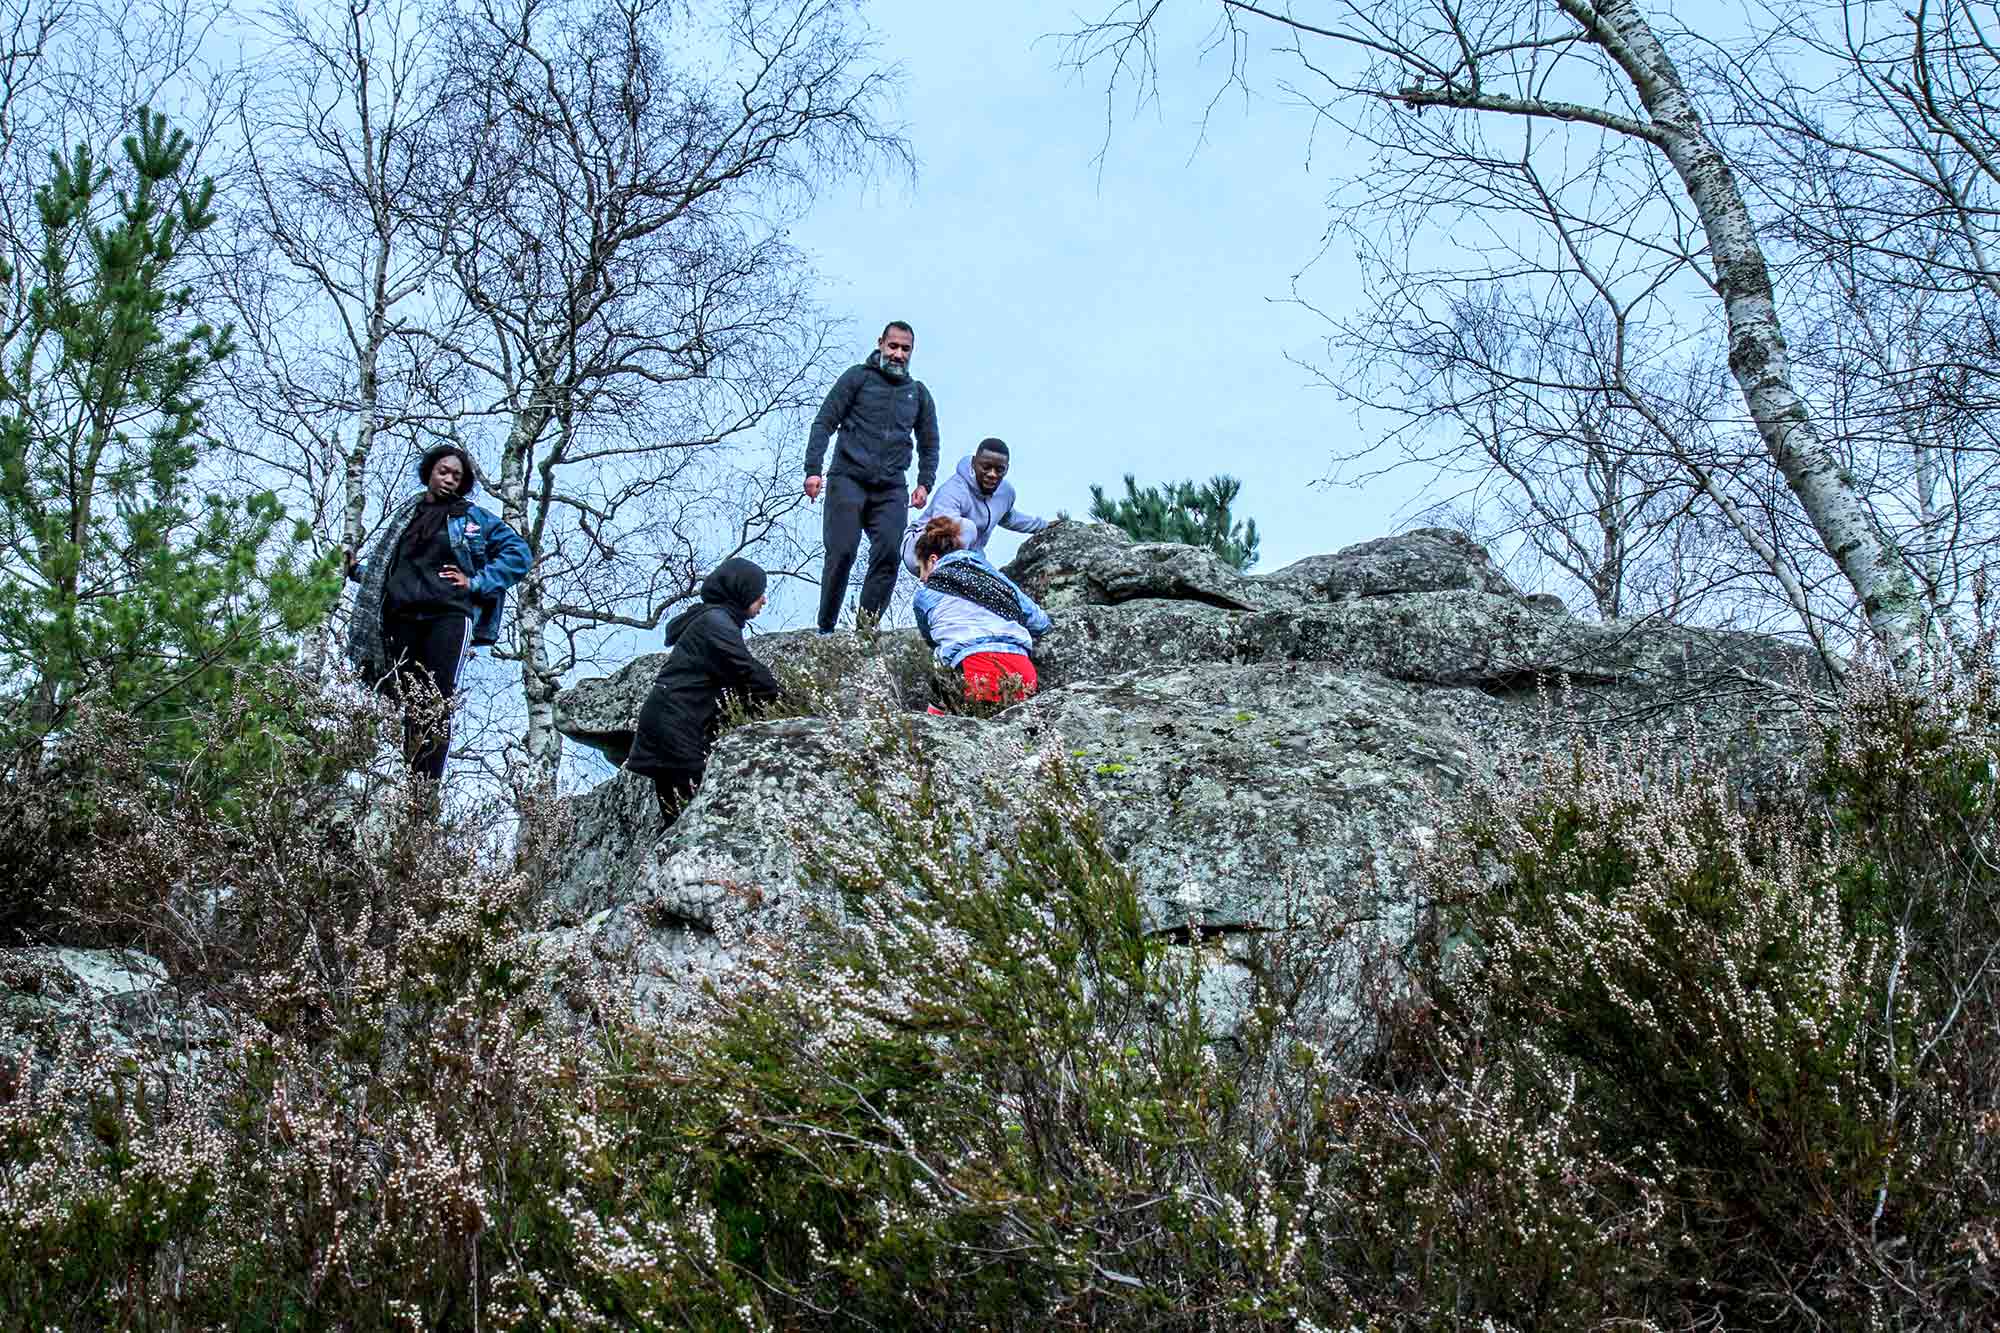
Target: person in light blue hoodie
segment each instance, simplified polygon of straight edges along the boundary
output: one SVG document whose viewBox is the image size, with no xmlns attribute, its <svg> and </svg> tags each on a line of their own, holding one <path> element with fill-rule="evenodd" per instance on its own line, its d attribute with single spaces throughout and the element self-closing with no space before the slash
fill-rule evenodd
<svg viewBox="0 0 2000 1333">
<path fill-rule="evenodd" d="M 915 547 L 921 584 L 912 602 L 918 630 L 940 664 L 961 669 L 966 699 L 1009 704 L 1034 694 L 1039 681 L 1030 655 L 1036 640 L 1053 626 L 1047 613 L 987 561 L 982 551 L 964 549 L 961 521 L 947 515 L 936 516 L 917 536 Z"/>
<path fill-rule="evenodd" d="M 971 456 L 960 460 L 953 475 L 938 487 L 924 511 L 907 529 L 901 550 L 904 567 L 913 575 L 920 571 L 915 547 L 918 537 L 932 519 L 946 515 L 960 520 L 965 549 L 983 553 L 995 526 L 1022 533 L 1036 533 L 1049 526 L 1050 521 L 1015 509 L 1016 489 L 1005 480 L 1010 466 L 1010 450 L 1004 441 L 990 437 L 981 441 Z"/>
</svg>

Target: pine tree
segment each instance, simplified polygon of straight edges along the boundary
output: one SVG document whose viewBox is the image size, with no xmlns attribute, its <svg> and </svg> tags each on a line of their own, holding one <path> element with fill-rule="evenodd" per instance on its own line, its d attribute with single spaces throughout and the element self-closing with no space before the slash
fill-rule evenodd
<svg viewBox="0 0 2000 1333">
<path fill-rule="evenodd" d="M 1092 485 L 1091 517 L 1114 524 L 1139 541 L 1180 543 L 1205 547 L 1236 569 L 1247 570 L 1256 562 L 1259 537 L 1254 519 L 1233 522 L 1230 510 L 1242 487 L 1234 477 L 1218 475 L 1198 487 L 1192 480 L 1138 489 L 1133 473 L 1124 476 L 1126 496 L 1115 502 L 1108 500 L 1101 486 Z"/>
<path fill-rule="evenodd" d="M 230 497 L 200 492 L 201 472 L 217 445 L 203 427 L 201 388 L 232 351 L 231 331 L 202 319 L 194 289 L 180 281 L 185 243 L 215 225 L 213 182 L 183 183 L 192 144 L 162 116 L 144 111 L 122 146 L 125 170 L 118 183 L 87 146 L 51 155 L 52 176 L 34 195 L 40 242 L 0 265 L 0 278 L 15 295 L 12 318 L 0 330 L 0 687 L 0 737 L 11 751 L 36 748 L 85 702 L 117 708 L 146 724 L 164 759 L 188 743 L 193 713 L 227 706 L 237 673 L 287 661 L 296 635 L 338 589 L 332 570 L 300 561 L 301 530 L 290 527 L 271 492 Z"/>
</svg>

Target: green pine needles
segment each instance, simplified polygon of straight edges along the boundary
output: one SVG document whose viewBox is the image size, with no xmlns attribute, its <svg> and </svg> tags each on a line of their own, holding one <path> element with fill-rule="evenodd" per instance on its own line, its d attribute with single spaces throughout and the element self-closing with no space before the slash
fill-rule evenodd
<svg viewBox="0 0 2000 1333">
<path fill-rule="evenodd" d="M 295 634 L 321 614 L 339 588 L 329 563 L 310 564 L 298 552 L 306 533 L 286 525 L 284 511 L 270 491 L 230 495 L 203 492 L 218 445 L 205 428 L 203 388 L 232 352 L 231 330 L 208 322 L 189 273 L 188 245 L 217 224 L 212 180 L 190 181 L 192 143 L 162 116 L 142 110 L 115 166 L 104 164 L 88 145 L 51 155 L 51 176 L 35 195 L 39 237 L 17 239 L 12 257 L 0 258 L 7 321 L 0 328 L 0 553 L 8 575 L 0 585 L 0 738 L 13 753 L 34 752 L 83 705 L 108 704 L 150 725 L 164 757 L 190 742 L 192 712 L 220 707 L 237 671 L 269 667 L 290 658 Z"/>
<path fill-rule="evenodd" d="M 1124 476 L 1126 496 L 1113 503 L 1099 486 L 1093 485 L 1090 517 L 1116 525 L 1137 541 L 1182 543 L 1207 548 L 1235 569 L 1246 571 L 1255 564 L 1260 539 L 1254 519 L 1234 521 L 1230 510 L 1241 489 L 1240 480 L 1220 474 L 1199 485 L 1190 480 L 1138 489 L 1133 473 Z"/>
</svg>

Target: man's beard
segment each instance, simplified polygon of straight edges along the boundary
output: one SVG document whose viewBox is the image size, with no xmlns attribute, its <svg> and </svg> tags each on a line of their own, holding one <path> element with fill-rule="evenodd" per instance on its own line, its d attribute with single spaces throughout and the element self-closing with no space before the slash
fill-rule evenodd
<svg viewBox="0 0 2000 1333">
<path fill-rule="evenodd" d="M 886 356 L 879 356 L 878 363 L 883 372 L 890 378 L 894 380 L 901 380 L 908 377 L 908 369 L 907 362 L 897 362 Z"/>
</svg>

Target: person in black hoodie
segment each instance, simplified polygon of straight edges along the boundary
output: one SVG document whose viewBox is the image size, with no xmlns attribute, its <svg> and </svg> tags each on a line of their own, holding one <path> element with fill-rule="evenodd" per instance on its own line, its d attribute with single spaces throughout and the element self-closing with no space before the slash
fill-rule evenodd
<svg viewBox="0 0 2000 1333">
<path fill-rule="evenodd" d="M 907 322 L 889 322 L 867 360 L 843 373 L 828 392 L 811 426 L 805 457 L 804 495 L 814 502 L 825 492 L 824 551 L 818 630 L 823 635 L 833 633 L 863 532 L 868 533 L 870 552 L 856 623 L 857 632 L 871 636 L 894 592 L 906 508 L 924 508 L 937 477 L 939 438 L 935 403 L 925 385 L 908 374 L 915 336 Z M 915 439 L 919 483 L 910 493 L 902 490 Z M 838 432 L 831 465 L 825 459 L 829 439 Z"/>
<path fill-rule="evenodd" d="M 768 667 L 750 653 L 743 639 L 743 626 L 765 608 L 766 572 L 749 560 L 731 557 L 710 573 L 702 583 L 700 604 L 672 618 L 666 629 L 666 641 L 672 650 L 640 712 L 633 746 L 624 768 L 651 777 L 665 822 L 670 826 L 685 807 L 699 783 L 718 730 L 723 696 L 732 692 L 749 704 L 769 702 L 779 697 L 779 685 Z"/>
</svg>

